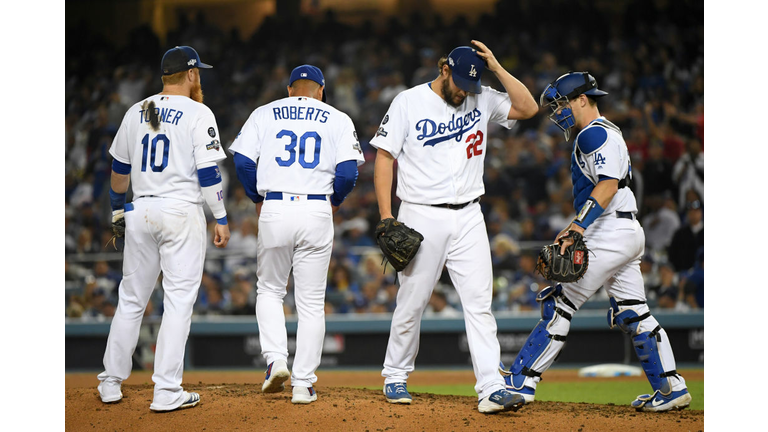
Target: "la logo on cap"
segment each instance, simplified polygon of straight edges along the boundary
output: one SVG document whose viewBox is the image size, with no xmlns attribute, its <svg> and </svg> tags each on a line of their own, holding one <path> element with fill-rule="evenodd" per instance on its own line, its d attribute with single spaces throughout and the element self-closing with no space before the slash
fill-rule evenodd
<svg viewBox="0 0 768 432">
<path fill-rule="evenodd" d="M 471 64 L 471 70 L 469 71 L 469 75 L 474 78 L 475 76 L 476 78 L 477 72 L 474 64 Z"/>
</svg>

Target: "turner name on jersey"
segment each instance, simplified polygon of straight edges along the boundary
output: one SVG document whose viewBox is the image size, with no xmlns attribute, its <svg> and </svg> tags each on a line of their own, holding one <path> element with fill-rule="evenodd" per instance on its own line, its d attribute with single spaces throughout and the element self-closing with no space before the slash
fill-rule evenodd
<svg viewBox="0 0 768 432">
<path fill-rule="evenodd" d="M 134 197 L 151 196 L 177 199 L 200 204 L 204 202 L 197 173 L 197 166 L 203 163 L 221 161 L 227 157 L 218 140 L 218 130 L 214 115 L 208 107 L 187 97 L 172 95 L 154 95 L 132 106 L 127 112 L 116 135 L 109 152 L 118 161 L 131 166 L 131 180 Z M 157 116 L 151 116 L 152 110 Z"/>
</svg>

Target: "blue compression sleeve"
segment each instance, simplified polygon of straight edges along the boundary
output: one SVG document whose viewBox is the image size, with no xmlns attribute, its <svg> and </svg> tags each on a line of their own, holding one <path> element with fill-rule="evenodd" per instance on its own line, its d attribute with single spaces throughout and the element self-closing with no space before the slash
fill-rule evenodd
<svg viewBox="0 0 768 432">
<path fill-rule="evenodd" d="M 239 153 L 235 152 L 233 157 L 236 168 L 236 173 L 239 180 L 243 186 L 247 195 L 255 204 L 263 201 L 264 197 L 260 196 L 257 191 L 256 163 L 249 158 Z"/>
<path fill-rule="evenodd" d="M 339 206 L 354 187 L 358 178 L 357 161 L 353 160 L 348 160 L 337 164 L 333 186 L 334 192 L 331 198 L 331 204 L 334 206 Z"/>
<path fill-rule="evenodd" d="M 131 165 L 120 162 L 118 160 L 114 159 L 113 158 L 112 166 L 112 170 L 115 172 L 119 174 L 126 175 L 130 174 L 131 170 Z"/>
<path fill-rule="evenodd" d="M 198 170 L 198 175 L 200 186 L 205 187 L 212 186 L 221 182 L 222 181 L 220 172 L 217 166 L 210 166 Z"/>
<path fill-rule="evenodd" d="M 126 201 L 126 193 L 119 194 L 113 191 L 110 186 L 109 193 L 110 197 L 111 207 L 113 211 L 123 209 L 125 205 Z"/>
</svg>

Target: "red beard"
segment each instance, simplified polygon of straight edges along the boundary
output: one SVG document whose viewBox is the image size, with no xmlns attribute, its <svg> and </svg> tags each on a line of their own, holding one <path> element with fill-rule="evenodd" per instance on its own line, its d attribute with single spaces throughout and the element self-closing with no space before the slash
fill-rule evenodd
<svg viewBox="0 0 768 432">
<path fill-rule="evenodd" d="M 190 98 L 195 101 L 202 104 L 204 98 L 203 93 L 199 79 L 196 84 L 192 89 Z"/>
</svg>

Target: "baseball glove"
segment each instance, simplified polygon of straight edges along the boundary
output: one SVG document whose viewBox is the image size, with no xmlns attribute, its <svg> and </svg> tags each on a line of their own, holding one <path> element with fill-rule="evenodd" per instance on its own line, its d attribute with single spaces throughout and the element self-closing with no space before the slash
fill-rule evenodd
<svg viewBox="0 0 768 432">
<path fill-rule="evenodd" d="M 378 223 L 375 230 L 375 238 L 386 260 L 399 272 L 406 268 L 415 256 L 424 238 L 419 232 L 392 218 L 387 218 Z"/>
<path fill-rule="evenodd" d="M 124 210 L 117 210 L 113 211 L 112 224 L 112 231 L 115 237 L 119 238 L 123 238 L 125 235 L 125 227 Z"/>
<path fill-rule="evenodd" d="M 125 235 L 125 227 L 124 210 L 121 209 L 113 211 L 112 222 L 111 228 L 113 233 L 112 238 L 106 243 L 105 247 L 111 242 L 117 251 L 116 240 L 118 238 L 123 238 Z"/>
<path fill-rule="evenodd" d="M 544 246 L 540 251 L 536 267 L 536 270 L 546 279 L 558 282 L 574 282 L 580 280 L 584 275 L 588 268 L 588 250 L 581 234 L 575 231 L 569 231 L 560 240 L 571 238 L 574 242 L 566 248 L 564 256 L 560 254 L 561 245 L 558 243 Z"/>
</svg>

